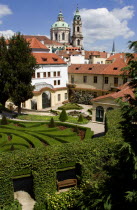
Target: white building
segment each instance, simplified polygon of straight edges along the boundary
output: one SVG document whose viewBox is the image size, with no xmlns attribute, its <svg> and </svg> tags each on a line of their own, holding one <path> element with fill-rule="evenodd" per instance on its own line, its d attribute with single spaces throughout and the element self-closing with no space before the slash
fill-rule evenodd
<svg viewBox="0 0 137 210">
<path fill-rule="evenodd" d="M 31 46 L 33 56 L 35 57 L 39 68 L 35 70 L 35 72 L 32 79 L 32 83 L 35 87 L 34 91 L 34 95 L 32 99 L 30 99 L 24 103 L 23 102 L 22 107 L 29 109 L 35 109 L 39 110 L 54 106 L 58 104 L 60 104 L 64 101 L 68 99 L 67 89 L 66 85 L 68 81 L 68 67 L 66 62 L 57 55 L 53 53 L 49 53 L 49 49 L 46 47 L 40 42 L 35 38 L 31 38 L 33 39 L 28 39 L 29 44 L 30 42 L 30 48 Z"/>
</svg>

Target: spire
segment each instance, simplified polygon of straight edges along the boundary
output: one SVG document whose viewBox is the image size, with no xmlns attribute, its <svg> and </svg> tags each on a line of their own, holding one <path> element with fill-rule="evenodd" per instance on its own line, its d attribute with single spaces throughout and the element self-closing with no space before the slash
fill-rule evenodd
<svg viewBox="0 0 137 210">
<path fill-rule="evenodd" d="M 113 40 L 112 52 L 114 55 L 115 51 L 115 42 Z"/>
<path fill-rule="evenodd" d="M 64 19 L 62 11 L 60 9 L 60 12 L 59 12 L 57 21 L 64 21 Z"/>
</svg>

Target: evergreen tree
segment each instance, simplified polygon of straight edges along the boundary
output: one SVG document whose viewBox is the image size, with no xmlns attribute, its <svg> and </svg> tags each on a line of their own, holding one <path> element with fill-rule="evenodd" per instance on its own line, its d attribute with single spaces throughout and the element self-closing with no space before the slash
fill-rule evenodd
<svg viewBox="0 0 137 210">
<path fill-rule="evenodd" d="M 11 82 L 12 78 L 10 65 L 9 66 L 8 59 L 8 50 L 6 44 L 5 38 L 3 37 L 1 37 L 0 40 L 0 103 L 4 106 L 5 106 L 5 102 L 9 99 L 10 92 L 12 91 L 11 86 Z"/>
<path fill-rule="evenodd" d="M 60 114 L 59 119 L 59 120 L 63 122 L 64 122 L 69 119 L 68 118 L 68 117 L 65 109 L 64 108 Z"/>
<path fill-rule="evenodd" d="M 5 115 L 3 115 L 1 121 L 1 125 L 7 125 L 8 124 L 7 119 Z"/>
<path fill-rule="evenodd" d="M 30 50 L 29 44 L 19 32 L 18 34 L 13 36 L 9 41 L 9 47 L 8 51 L 9 57 L 9 64 L 12 71 L 12 85 L 13 89 L 11 93 L 11 98 L 14 103 L 14 104 L 18 106 L 18 113 L 22 112 L 21 111 L 21 103 L 24 102 L 30 98 L 32 98 L 33 94 L 32 92 L 34 88 L 31 84 L 31 82 L 32 76 L 37 66 L 36 64 L 36 60 L 35 59 L 31 53 L 31 48 Z"/>
<path fill-rule="evenodd" d="M 83 122 L 83 118 L 82 114 L 80 114 L 78 120 L 78 122 Z"/>
<path fill-rule="evenodd" d="M 50 119 L 49 126 L 50 128 L 54 128 L 55 126 L 54 118 L 53 117 Z"/>
</svg>

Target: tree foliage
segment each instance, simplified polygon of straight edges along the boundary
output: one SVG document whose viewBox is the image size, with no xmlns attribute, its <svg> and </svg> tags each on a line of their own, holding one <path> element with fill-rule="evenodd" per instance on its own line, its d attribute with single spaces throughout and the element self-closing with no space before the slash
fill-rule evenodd
<svg viewBox="0 0 137 210">
<path fill-rule="evenodd" d="M 68 118 L 68 117 L 65 109 L 64 108 L 60 114 L 59 119 L 59 120 L 63 122 L 64 122 L 69 119 Z"/>
<path fill-rule="evenodd" d="M 0 40 L 0 103 L 5 106 L 5 102 L 8 100 L 11 90 L 12 92 L 11 87 L 11 78 L 12 80 L 11 76 L 12 72 L 11 74 L 11 70 L 8 60 L 8 50 L 6 45 L 6 41 L 4 37 L 1 37 Z"/>
<path fill-rule="evenodd" d="M 11 98 L 14 103 L 14 104 L 18 106 L 18 111 L 20 112 L 21 103 L 24 102 L 30 98 L 32 98 L 33 94 L 32 92 L 34 88 L 31 84 L 31 82 L 32 76 L 36 68 L 36 61 L 32 54 L 31 55 L 31 50 L 29 46 L 29 44 L 20 33 L 18 34 L 13 36 L 9 41 L 9 47 L 8 51 L 9 55 L 9 62 L 12 73 L 12 87 L 13 89 L 11 93 Z"/>
</svg>

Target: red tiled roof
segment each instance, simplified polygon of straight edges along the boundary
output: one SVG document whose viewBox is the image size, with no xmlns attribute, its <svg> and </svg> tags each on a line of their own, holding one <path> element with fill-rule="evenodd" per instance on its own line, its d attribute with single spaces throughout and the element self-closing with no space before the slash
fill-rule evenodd
<svg viewBox="0 0 137 210">
<path fill-rule="evenodd" d="M 112 93 L 106 95 L 100 96 L 94 99 L 92 99 L 92 101 L 96 101 L 107 98 L 111 98 L 116 99 L 121 97 L 121 99 L 122 97 L 124 101 L 126 98 L 125 96 L 128 95 L 130 95 L 133 99 L 134 97 L 133 89 L 129 87 L 128 83 L 127 83 L 125 84 L 120 87 L 119 88 L 120 91 Z"/>
<path fill-rule="evenodd" d="M 26 40 L 29 44 L 30 48 L 34 49 L 32 48 L 39 49 L 43 49 L 47 50 L 45 49 L 49 50 L 46 46 L 42 44 L 39 40 L 34 37 L 32 38 L 26 38 Z"/>
<path fill-rule="evenodd" d="M 66 61 L 65 63 L 63 59 L 62 59 L 57 55 L 53 53 L 32 53 L 35 58 L 36 58 L 37 64 L 66 64 Z"/>
<path fill-rule="evenodd" d="M 83 73 L 90 74 L 102 74 L 103 71 L 106 67 L 110 65 L 111 64 L 71 64 L 68 68 L 68 73 L 74 73 L 79 74 Z"/>
<path fill-rule="evenodd" d="M 107 57 L 107 61 L 112 61 L 117 59 L 121 59 L 119 58 L 124 59 L 125 57 L 125 53 L 117 53 L 113 55 L 111 55 L 108 59 Z"/>
<path fill-rule="evenodd" d="M 81 74 L 81 73 L 90 74 L 94 74 L 111 75 L 121 75 L 122 73 L 121 69 L 126 66 L 125 62 L 121 59 L 118 60 L 113 63 L 109 64 L 72 64 L 68 69 L 68 73 Z"/>
<path fill-rule="evenodd" d="M 99 56 L 101 58 L 107 58 L 107 52 L 103 51 L 105 52 L 95 51 L 85 51 L 85 58 L 88 59 L 89 59 L 89 56 Z"/>
<path fill-rule="evenodd" d="M 60 43 L 52 40 L 45 36 L 31 35 L 24 35 L 24 38 L 36 38 L 40 41 L 43 41 L 44 43 L 44 45 L 57 45 L 58 47 L 58 45 L 62 46 L 64 45 Z"/>
</svg>

